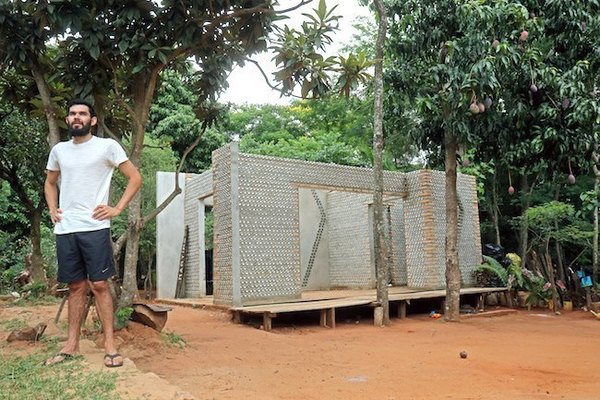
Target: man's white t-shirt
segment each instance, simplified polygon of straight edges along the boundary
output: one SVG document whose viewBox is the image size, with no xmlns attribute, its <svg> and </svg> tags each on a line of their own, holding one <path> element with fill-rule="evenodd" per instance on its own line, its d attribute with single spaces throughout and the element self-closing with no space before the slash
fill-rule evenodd
<svg viewBox="0 0 600 400">
<path fill-rule="evenodd" d="M 71 141 L 58 143 L 51 150 L 46 169 L 52 171 L 60 171 L 59 196 L 59 207 L 62 211 L 62 220 L 54 226 L 54 234 L 63 234 L 98 230 L 110 227 L 110 220 L 99 221 L 92 218 L 93 211 L 96 206 L 108 203 L 111 180 L 114 169 L 124 162 L 128 160 L 127 155 L 119 144 L 114 139 L 93 137 L 84 143 L 76 144 Z"/>
</svg>

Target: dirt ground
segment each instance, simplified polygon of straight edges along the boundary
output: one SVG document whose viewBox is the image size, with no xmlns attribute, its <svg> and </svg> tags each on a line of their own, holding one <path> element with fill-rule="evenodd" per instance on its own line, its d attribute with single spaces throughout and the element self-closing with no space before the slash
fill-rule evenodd
<svg viewBox="0 0 600 400">
<path fill-rule="evenodd" d="M 520 310 L 502 316 L 465 318 L 459 323 L 447 323 L 424 314 L 410 314 L 406 320 L 394 319 L 389 327 L 373 327 L 372 319 L 356 310 L 338 314 L 336 329 L 318 327 L 318 315 L 301 315 L 289 320 L 275 318 L 272 333 L 257 328 L 260 322 L 240 325 L 232 323 L 228 313 L 217 310 L 175 306 L 169 315 L 164 332 L 171 332 L 183 338 L 187 344 L 182 348 L 167 345 L 164 336 L 145 326 L 135 323 L 119 333 L 120 352 L 127 358 L 125 367 L 120 369 L 119 389 L 124 398 L 138 399 L 221 400 L 280 399 L 284 400 L 361 399 L 600 399 L 600 365 L 597 360 L 600 349 L 600 322 L 590 313 L 575 311 L 554 315 L 544 309 Z M 0 319 L 24 318 L 33 324 L 42 319 L 49 322 L 48 335 L 59 334 L 65 323 L 54 325 L 51 321 L 58 306 L 39 306 L 34 308 L 0 307 Z M 81 348 L 91 368 L 101 368 L 102 350 L 89 343 Z M 1 351 L 17 347 L 3 343 Z M 459 357 L 462 351 L 468 352 L 466 358 Z"/>
</svg>

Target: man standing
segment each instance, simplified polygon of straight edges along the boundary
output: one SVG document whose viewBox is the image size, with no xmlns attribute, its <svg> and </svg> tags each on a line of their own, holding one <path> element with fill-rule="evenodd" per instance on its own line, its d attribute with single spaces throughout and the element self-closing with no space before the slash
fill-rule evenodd
<svg viewBox="0 0 600 400">
<path fill-rule="evenodd" d="M 73 99 L 68 104 L 66 122 L 72 140 L 59 143 L 51 149 L 47 165 L 47 176 L 45 182 L 45 196 L 56 236 L 58 267 L 57 280 L 69 284 L 68 319 L 68 338 L 60 352 L 46 361 L 44 365 L 50 365 L 70 359 L 79 352 L 80 329 L 86 302 L 87 290 L 89 286 L 95 296 L 97 311 L 103 326 L 105 351 L 104 364 L 108 367 L 118 367 L 123 365 L 123 358 L 117 351 L 114 341 L 114 328 L 113 303 L 107 280 L 116 273 L 114 263 L 110 230 L 110 220 L 120 214 L 133 198 L 141 186 L 141 176 L 120 145 L 113 139 L 95 137 L 90 128 L 98 123 L 92 105 L 85 100 Z M 107 205 L 112 174 L 117 167 L 129 181 L 121 198 L 115 206 Z"/>
</svg>

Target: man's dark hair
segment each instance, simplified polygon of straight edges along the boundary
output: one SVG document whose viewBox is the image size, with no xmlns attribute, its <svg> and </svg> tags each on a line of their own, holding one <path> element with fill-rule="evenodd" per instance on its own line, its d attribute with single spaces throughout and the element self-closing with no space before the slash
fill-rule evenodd
<svg viewBox="0 0 600 400">
<path fill-rule="evenodd" d="M 95 111 L 93 107 L 89 101 L 79 98 L 74 98 L 69 101 L 67 105 L 67 113 L 73 105 L 84 105 L 88 107 L 91 117 L 95 117 L 96 115 Z"/>
</svg>

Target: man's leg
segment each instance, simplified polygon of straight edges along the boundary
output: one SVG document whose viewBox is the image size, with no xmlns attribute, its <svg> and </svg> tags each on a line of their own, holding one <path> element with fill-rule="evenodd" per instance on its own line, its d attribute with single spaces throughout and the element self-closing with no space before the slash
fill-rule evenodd
<svg viewBox="0 0 600 400">
<path fill-rule="evenodd" d="M 118 354 L 114 341 L 114 314 L 112 297 L 108 285 L 107 281 L 97 281 L 95 282 L 90 282 L 96 301 L 97 311 L 103 327 L 104 337 L 104 345 L 106 354 L 104 362 L 109 367 L 119 366 L 123 364 L 123 359 L 120 355 L 114 356 Z"/>
<path fill-rule="evenodd" d="M 79 344 L 82 320 L 85 309 L 88 284 L 87 280 L 82 280 L 80 281 L 69 283 L 68 312 L 68 338 L 61 351 L 54 356 L 46 360 L 45 365 L 49 365 L 64 361 L 69 356 L 76 355 L 79 351 Z"/>
</svg>

